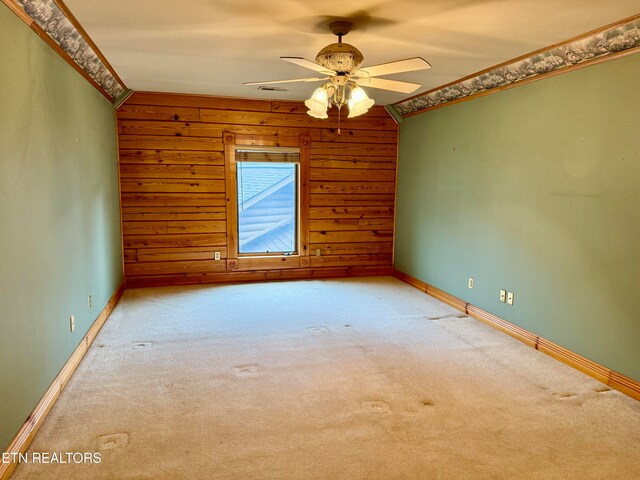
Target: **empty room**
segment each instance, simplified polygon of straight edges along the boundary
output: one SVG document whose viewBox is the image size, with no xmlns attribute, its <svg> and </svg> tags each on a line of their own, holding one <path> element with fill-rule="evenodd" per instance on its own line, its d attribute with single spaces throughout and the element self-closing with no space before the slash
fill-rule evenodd
<svg viewBox="0 0 640 480">
<path fill-rule="evenodd" d="M 390 479 L 640 479 L 640 6 L 636 0 L 511 0 L 280 0 L 272 2 L 253 0 L 1 0 L 0 5 L 0 224 L 0 408 L 1 480 L 64 479 L 140 480 L 145 479 Z"/>
</svg>

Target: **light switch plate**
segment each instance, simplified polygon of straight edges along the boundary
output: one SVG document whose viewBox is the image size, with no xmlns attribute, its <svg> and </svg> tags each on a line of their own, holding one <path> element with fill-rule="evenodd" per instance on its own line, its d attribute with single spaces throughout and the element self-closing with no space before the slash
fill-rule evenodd
<svg viewBox="0 0 640 480">
<path fill-rule="evenodd" d="M 505 303 L 506 301 L 506 290 L 502 290 L 504 289 L 500 290 L 500 302 Z"/>
<path fill-rule="evenodd" d="M 474 287 L 474 278 L 470 277 L 468 279 L 468 287 L 469 289 L 473 289 Z"/>
<path fill-rule="evenodd" d="M 509 305 L 513 305 L 514 301 L 514 293 L 512 292 L 507 292 L 507 304 Z"/>
</svg>

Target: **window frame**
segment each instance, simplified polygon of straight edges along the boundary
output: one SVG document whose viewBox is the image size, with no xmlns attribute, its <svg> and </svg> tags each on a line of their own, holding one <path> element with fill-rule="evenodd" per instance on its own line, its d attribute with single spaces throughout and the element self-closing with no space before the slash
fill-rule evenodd
<svg viewBox="0 0 640 480">
<path fill-rule="evenodd" d="M 246 135 L 228 131 L 223 133 L 225 165 L 226 207 L 226 230 L 228 255 L 227 264 L 227 270 L 252 270 L 298 268 L 304 268 L 309 266 L 309 204 L 310 137 L 304 136 L 280 137 L 276 135 Z M 297 250 L 294 254 L 272 253 L 239 253 L 237 182 L 237 170 L 236 151 L 240 149 L 254 148 L 258 150 L 279 150 L 296 148 L 299 152 L 297 196 Z"/>
<path fill-rule="evenodd" d="M 295 232 L 294 249 L 290 252 L 250 252 L 244 253 L 240 251 L 240 245 L 239 241 L 240 233 L 240 215 L 238 210 L 236 223 L 238 243 L 238 258 L 243 257 L 288 256 L 286 257 L 299 256 L 300 248 L 300 214 L 301 210 L 300 205 L 300 156 L 296 162 L 289 162 L 295 165 L 295 197 L 294 201 L 296 225 L 295 226 Z M 242 146 L 235 146 L 234 159 L 238 150 L 250 150 L 274 152 L 278 151 L 295 153 L 299 155 L 299 148 L 287 147 L 251 146 L 252 147 Z M 236 201 L 237 203 L 238 181 L 238 175 L 236 175 Z M 251 163 L 270 163 L 266 161 L 257 161 Z M 237 171 L 237 165 L 243 163 L 236 160 L 236 173 Z M 279 164 L 288 162 L 274 162 Z"/>
</svg>

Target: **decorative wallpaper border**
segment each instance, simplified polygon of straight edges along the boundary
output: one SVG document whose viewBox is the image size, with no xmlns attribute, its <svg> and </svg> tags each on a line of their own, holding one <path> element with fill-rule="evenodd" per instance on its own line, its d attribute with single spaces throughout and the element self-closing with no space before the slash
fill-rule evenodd
<svg viewBox="0 0 640 480">
<path fill-rule="evenodd" d="M 84 36 L 67 16 L 64 10 L 53 0 L 13 0 L 43 31 L 47 35 L 92 79 L 114 100 L 121 96 L 127 88 L 109 67 L 101 59 L 99 54 L 94 50 L 92 41 Z"/>
<path fill-rule="evenodd" d="M 429 91 L 393 104 L 398 113 L 403 116 L 414 114 L 420 111 L 442 106 L 449 103 L 486 92 L 495 91 L 517 83 L 547 75 L 566 68 L 595 61 L 611 55 L 617 54 L 640 47 L 640 15 L 614 25 L 561 44 L 541 50 L 515 60 L 477 73 L 450 84 Z"/>
</svg>

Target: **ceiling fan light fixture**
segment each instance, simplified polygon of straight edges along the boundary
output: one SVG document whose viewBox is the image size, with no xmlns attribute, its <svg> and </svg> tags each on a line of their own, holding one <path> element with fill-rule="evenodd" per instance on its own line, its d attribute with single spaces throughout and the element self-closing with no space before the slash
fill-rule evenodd
<svg viewBox="0 0 640 480">
<path fill-rule="evenodd" d="M 334 106 L 338 109 L 338 134 L 340 130 L 340 111 L 346 105 L 349 109 L 348 118 L 353 118 L 366 113 L 375 103 L 359 85 L 363 84 L 372 88 L 404 93 L 411 93 L 421 86 L 415 83 L 376 78 L 375 77 L 430 68 L 430 64 L 420 57 L 415 57 L 371 66 L 361 70 L 364 58 L 361 52 L 352 45 L 342 42 L 342 37 L 348 34 L 352 28 L 352 22 L 347 19 L 337 19 L 329 24 L 330 31 L 338 37 L 338 42 L 327 45 L 318 53 L 314 62 L 301 57 L 280 57 L 282 60 L 320 73 L 323 77 L 300 78 L 262 82 L 245 82 L 246 85 L 262 85 L 284 83 L 326 81 L 323 86 L 315 90 L 310 98 L 305 101 L 310 116 L 322 119 L 328 118 L 328 109 Z"/>
<path fill-rule="evenodd" d="M 364 114 L 374 105 L 375 101 L 369 98 L 364 90 L 360 86 L 356 86 L 351 89 L 351 96 L 348 101 L 349 113 L 347 118 L 352 118 Z"/>
</svg>

